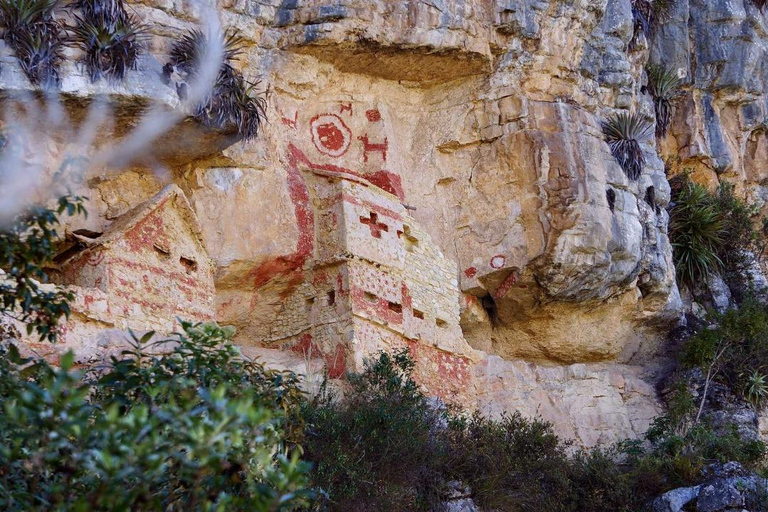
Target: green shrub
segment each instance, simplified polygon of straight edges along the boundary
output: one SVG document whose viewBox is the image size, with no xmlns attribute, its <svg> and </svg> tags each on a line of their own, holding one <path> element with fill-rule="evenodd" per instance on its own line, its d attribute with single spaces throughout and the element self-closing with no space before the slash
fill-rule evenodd
<svg viewBox="0 0 768 512">
<path fill-rule="evenodd" d="M 743 271 L 751 264 L 754 257 L 761 257 L 765 240 L 764 232 L 756 230 L 753 219 L 757 213 L 757 206 L 747 204 L 734 195 L 734 186 L 726 182 L 721 183 L 716 193 L 711 193 L 702 186 L 692 182 L 685 173 L 674 180 L 673 199 L 670 209 L 669 237 L 673 246 L 675 264 L 681 281 L 690 285 L 706 278 L 711 272 L 722 271 L 730 281 L 743 279 Z"/>
<path fill-rule="evenodd" d="M 75 372 L 71 352 L 62 358 L 60 369 L 44 363 L 21 360 L 15 350 L 3 355 L 0 383 L 0 505 L 4 510 L 289 510 L 307 505 L 306 466 L 283 443 L 283 407 L 294 402 L 300 393 L 293 380 L 236 358 L 237 353 L 226 343 L 227 333 L 216 326 L 184 324 L 184 334 L 177 336 L 175 349 L 164 355 L 146 356 L 146 337 L 112 363 L 100 377 Z"/>
<path fill-rule="evenodd" d="M 749 205 L 734 195 L 734 184 L 722 181 L 718 189 L 716 198 L 723 225 L 723 231 L 722 240 L 719 246 L 718 254 L 728 278 L 735 279 L 751 264 L 752 255 L 761 256 L 764 243 L 764 234 L 756 229 L 753 220 L 758 213 L 759 209 L 757 205 Z"/>
<path fill-rule="evenodd" d="M 645 160 L 640 143 L 644 141 L 651 135 L 651 125 L 637 113 L 629 113 L 623 112 L 615 115 L 606 120 L 602 126 L 604 135 L 614 157 L 620 165 L 630 180 L 636 180 L 640 177 Z"/>
<path fill-rule="evenodd" d="M 341 401 L 325 388 L 313 401 L 305 405 L 304 414 L 308 427 L 304 443 L 305 457 L 316 465 L 313 475 L 315 484 L 324 491 L 326 498 L 322 505 L 331 510 L 371 510 L 406 511 L 429 510 L 438 503 L 440 487 L 439 469 L 443 447 L 435 433 L 440 421 L 440 413 L 431 407 L 412 378 L 413 363 L 406 350 L 393 354 L 381 353 L 377 358 L 367 361 L 363 373 L 349 375 L 349 389 Z"/>
<path fill-rule="evenodd" d="M 681 363 L 689 367 L 698 367 L 706 371 L 712 368 L 713 377 L 723 382 L 736 392 L 743 391 L 745 398 L 751 401 L 765 394 L 758 389 L 759 382 L 750 381 L 751 376 L 768 374 L 768 309 L 755 298 L 746 298 L 738 309 L 732 309 L 722 314 L 713 314 L 714 328 L 702 330 L 687 341 L 680 356 Z"/>
<path fill-rule="evenodd" d="M 530 421 L 515 413 L 495 421 L 476 415 L 464 421 L 453 421 L 450 433 L 450 451 L 454 454 L 452 468 L 455 478 L 467 483 L 473 489 L 475 498 L 481 507 L 502 510 L 567 510 L 566 505 L 569 493 L 568 462 L 565 446 L 553 432 L 550 424 L 539 421 Z"/>
<path fill-rule="evenodd" d="M 39 285 L 49 280 L 44 268 L 51 263 L 56 254 L 57 228 L 59 216 L 66 213 L 71 216 L 78 214 L 86 215 L 82 198 L 61 197 L 55 210 L 41 207 L 31 208 L 18 214 L 6 228 L 0 228 L 0 267 L 5 273 L 0 280 L 0 316 L 10 317 L 27 324 L 27 334 L 35 333 L 43 340 L 56 341 L 58 321 L 70 313 L 69 302 L 72 298 L 70 293 L 60 290 L 46 290 Z"/>
<path fill-rule="evenodd" d="M 670 211 L 669 237 L 673 248 L 673 256 L 678 277 L 684 283 L 690 285 L 707 278 L 709 274 L 720 269 L 723 263 L 718 254 L 725 235 L 723 218 L 716 198 L 703 187 L 684 177 L 682 185 L 674 196 Z"/>
</svg>

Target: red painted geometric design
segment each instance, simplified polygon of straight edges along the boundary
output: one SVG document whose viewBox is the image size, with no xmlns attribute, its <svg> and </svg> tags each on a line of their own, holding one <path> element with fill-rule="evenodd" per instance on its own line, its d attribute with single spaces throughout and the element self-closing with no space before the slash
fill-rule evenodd
<svg viewBox="0 0 768 512">
<path fill-rule="evenodd" d="M 374 212 L 370 212 L 370 218 L 360 217 L 360 222 L 369 226 L 372 235 L 376 238 L 381 238 L 381 231 L 388 231 L 388 225 L 378 222 L 378 215 Z"/>
<path fill-rule="evenodd" d="M 388 140 L 385 136 L 384 142 L 379 144 L 370 142 L 369 137 L 366 135 L 358 137 L 359 140 L 363 142 L 363 150 L 364 162 L 368 162 L 368 153 L 373 152 L 381 152 L 384 163 L 387 161 Z"/>
</svg>

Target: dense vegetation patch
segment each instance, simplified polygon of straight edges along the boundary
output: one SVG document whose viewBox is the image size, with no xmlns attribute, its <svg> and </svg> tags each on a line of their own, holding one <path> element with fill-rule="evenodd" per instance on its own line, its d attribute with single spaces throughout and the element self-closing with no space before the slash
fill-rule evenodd
<svg viewBox="0 0 768 512">
<path fill-rule="evenodd" d="M 679 279 L 685 284 L 693 285 L 704 280 L 713 272 L 723 272 L 727 278 L 737 279 L 757 256 L 763 252 L 765 227 L 759 230 L 755 226 L 756 207 L 746 204 L 735 196 L 733 185 L 723 181 L 716 192 L 712 193 L 702 186 L 691 181 L 685 173 L 674 179 L 672 201 L 670 211 L 669 237 L 673 247 L 674 260 Z"/>
</svg>

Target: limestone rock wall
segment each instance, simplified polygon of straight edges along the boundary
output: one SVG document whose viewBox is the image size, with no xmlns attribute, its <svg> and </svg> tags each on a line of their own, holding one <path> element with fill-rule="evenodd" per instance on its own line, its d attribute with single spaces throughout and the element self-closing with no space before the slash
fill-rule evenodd
<svg viewBox="0 0 768 512">
<path fill-rule="evenodd" d="M 320 360 L 338 377 L 376 349 L 410 345 L 418 359 L 418 377 L 432 393 L 493 414 L 515 409 L 553 421 L 561 433 L 587 445 L 640 435 L 660 408 L 652 383 L 656 378 L 654 358 L 668 328 L 679 320 L 682 305 L 675 281 L 667 230 L 670 192 L 664 167 L 692 166 L 703 180 L 732 179 L 752 198 L 766 200 L 766 20 L 749 1 L 673 0 L 669 20 L 648 38 L 636 31 L 630 0 L 235 0 L 219 3 L 223 24 L 238 27 L 248 44 L 238 64 L 247 78 L 269 84 L 268 123 L 256 142 L 230 144 L 221 138 L 166 159 L 138 161 L 130 169 L 85 176 L 77 185 L 90 196 L 91 218 L 69 228 L 103 232 L 133 209 L 152 200 L 167 182 L 178 186 L 191 207 L 202 245 L 212 261 L 212 317 L 238 328 L 237 342 L 254 354 L 291 354 L 274 360 Z M 653 122 L 653 104 L 645 88 L 644 66 L 649 61 L 675 67 L 686 80 L 686 93 L 676 100 L 672 133 L 658 148 L 653 140 L 642 145 L 647 162 L 639 180 L 630 181 L 610 154 L 600 122 L 613 112 L 635 110 Z M 134 77 L 161 87 L 159 73 L 173 40 L 193 25 L 197 12 L 187 2 L 147 0 L 132 6 L 153 32 L 146 61 Z M 181 131 L 166 139 L 170 147 L 187 139 Z"/>
</svg>

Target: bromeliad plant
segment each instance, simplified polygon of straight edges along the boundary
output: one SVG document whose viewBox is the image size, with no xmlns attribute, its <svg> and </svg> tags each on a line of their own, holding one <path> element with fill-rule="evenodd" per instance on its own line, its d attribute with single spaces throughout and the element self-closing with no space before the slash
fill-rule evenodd
<svg viewBox="0 0 768 512">
<path fill-rule="evenodd" d="M 647 68 L 648 84 L 648 88 L 654 100 L 656 119 L 656 136 L 661 138 L 665 137 L 668 131 L 671 120 L 671 101 L 679 93 L 680 79 L 675 71 L 670 69 L 665 69 L 659 66 L 650 66 Z"/>
<path fill-rule="evenodd" d="M 74 29 L 75 39 L 78 45 L 85 53 L 85 62 L 92 81 L 98 81 L 102 76 L 117 82 L 123 80 L 128 69 L 135 69 L 138 58 L 142 50 L 142 40 L 146 34 L 146 27 L 140 23 L 126 11 L 121 0 L 100 0 L 94 1 L 80 0 L 73 5 L 81 9 L 83 16 L 75 16 L 76 25 Z"/>
<path fill-rule="evenodd" d="M 194 117 L 205 126 L 218 129 L 235 128 L 239 136 L 246 140 L 255 138 L 262 123 L 266 116 L 266 99 L 257 92 L 258 82 L 252 83 L 245 80 L 241 73 L 233 67 L 232 62 L 241 53 L 244 42 L 237 32 L 229 30 L 213 36 L 217 38 L 222 52 L 222 61 L 218 76 L 209 94 L 195 108 Z M 181 38 L 172 48 L 169 65 L 190 77 L 196 77 L 206 52 L 211 48 L 211 37 L 198 30 L 192 30 Z"/>
<path fill-rule="evenodd" d="M 630 180 L 637 180 L 641 173 L 645 160 L 640 143 L 644 141 L 649 137 L 651 130 L 651 125 L 637 113 L 627 113 L 623 112 L 613 116 L 603 123 L 603 131 L 612 153 Z"/>
<path fill-rule="evenodd" d="M 723 241 L 725 233 L 721 212 L 715 197 L 703 187 L 685 178 L 682 186 L 675 199 L 670 211 L 669 237 L 673 247 L 673 255 L 678 275 L 682 282 L 691 285 L 707 277 L 711 273 L 720 269 L 723 263 L 718 254 L 718 250 Z"/>
<path fill-rule="evenodd" d="M 194 76 L 198 71 L 205 53 L 209 48 L 209 38 L 200 29 L 192 29 L 179 40 L 173 47 L 170 54 L 170 63 L 180 71 Z M 231 64 L 242 52 L 244 40 L 234 29 L 213 35 L 218 39 L 217 43 L 222 52 L 222 73 L 227 68 L 232 68 Z"/>
<path fill-rule="evenodd" d="M 630 44 L 630 48 L 635 46 L 638 34 L 642 31 L 646 38 L 650 37 L 659 24 L 667 18 L 669 9 L 673 0 L 631 0 L 634 23 L 634 32 Z"/>
<path fill-rule="evenodd" d="M 63 51 L 66 37 L 62 26 L 54 17 L 54 12 L 59 0 L 0 0 L 0 22 L 5 30 L 3 38 L 15 52 L 25 73 L 33 84 L 49 88 L 58 86 L 60 80 L 58 68 L 63 58 Z"/>
</svg>

